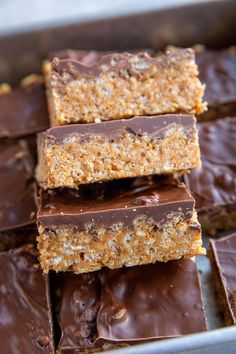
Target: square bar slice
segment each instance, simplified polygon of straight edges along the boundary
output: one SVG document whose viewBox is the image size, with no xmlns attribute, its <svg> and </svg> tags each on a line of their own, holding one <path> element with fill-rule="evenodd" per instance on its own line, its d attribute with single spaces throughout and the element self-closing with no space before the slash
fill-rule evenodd
<svg viewBox="0 0 236 354">
<path fill-rule="evenodd" d="M 0 178 L 1 182 L 0 187 L 0 232 L 15 229 L 34 224 L 36 220 L 36 212 L 37 210 L 35 198 L 36 185 L 33 179 L 33 168 L 31 162 L 31 158 L 25 141 L 20 142 L 0 147 Z"/>
<path fill-rule="evenodd" d="M 75 350 L 105 350 L 148 341 L 180 336 L 207 330 L 197 269 L 196 264 L 190 258 L 164 263 L 158 262 L 152 265 L 140 266 L 115 270 L 104 269 L 96 272 L 77 275 L 66 273 L 57 275 L 57 316 L 61 330 L 61 337 L 58 348 L 62 353 Z"/>
<path fill-rule="evenodd" d="M 196 207 L 198 214 L 199 220 L 205 232 L 213 236 L 219 230 L 226 230 L 236 227 L 236 136 L 236 117 L 231 118 L 219 119 L 214 121 L 199 123 L 198 126 L 199 142 L 201 154 L 202 168 L 191 172 L 190 174 L 185 176 L 185 181 L 191 192 L 196 202 Z"/>
<path fill-rule="evenodd" d="M 205 104 L 201 101 L 205 89 L 198 78 L 198 71 L 195 61 L 194 51 L 190 49 L 173 49 L 156 57 L 152 57 L 147 53 L 114 53 L 105 55 L 88 64 L 74 59 L 63 59 L 55 58 L 52 62 L 52 68 L 47 90 L 51 122 L 51 126 L 64 125 L 74 123 L 90 123 L 116 119 L 129 118 L 133 116 L 141 116 L 181 112 L 193 114 L 205 111 Z"/>
<path fill-rule="evenodd" d="M 42 77 L 31 75 L 22 80 L 20 87 L 12 88 L 6 84 L 0 85 L 0 138 L 12 138 L 28 136 L 44 130 L 49 127 L 49 121 L 45 91 L 45 87 L 42 81 Z"/>
<path fill-rule="evenodd" d="M 40 354 L 53 353 L 53 347 L 52 320 L 50 311 L 49 290 L 48 278 L 43 275 L 38 263 L 38 253 L 35 246 L 29 244 L 20 248 L 0 253 L 0 311 L 1 315 L 0 324 L 0 354 L 20 353 L 24 354 L 29 353 Z"/>
<path fill-rule="evenodd" d="M 222 311 L 223 311 L 226 325 L 236 324 L 236 233 L 228 236 L 221 239 L 215 240 L 211 240 L 210 245 L 209 255 L 216 282 L 218 300 Z"/>
<path fill-rule="evenodd" d="M 199 77 L 202 83 L 206 84 L 206 88 L 204 98 L 208 104 L 208 110 L 199 116 L 198 117 L 198 121 L 208 120 L 236 115 L 236 48 L 231 48 L 227 50 L 203 50 L 196 54 L 196 60 L 199 70 Z"/>
<path fill-rule="evenodd" d="M 200 153 L 195 118 L 189 115 L 165 115 L 163 116 L 137 117 L 129 119 L 117 120 L 91 124 L 79 124 L 52 128 L 40 134 L 38 138 L 38 154 L 39 162 L 37 170 L 37 178 L 41 187 L 45 189 L 63 187 L 73 188 L 79 185 L 128 177 L 136 177 L 155 174 L 162 174 L 179 172 L 201 167 Z"/>
<path fill-rule="evenodd" d="M 132 181 L 121 181 L 121 187 L 118 180 L 104 186 L 98 186 L 95 192 L 92 184 L 83 190 L 57 190 L 41 192 L 41 203 L 37 218 L 39 235 L 38 240 L 42 269 L 47 272 L 51 269 L 57 271 L 72 271 L 76 273 L 88 272 L 97 270 L 104 266 L 115 268 L 151 263 L 158 261 L 166 261 L 205 253 L 201 239 L 201 231 L 194 208 L 194 201 L 183 184 L 179 185 L 174 181 L 164 178 L 160 180 L 147 182 L 147 179 Z"/>
</svg>

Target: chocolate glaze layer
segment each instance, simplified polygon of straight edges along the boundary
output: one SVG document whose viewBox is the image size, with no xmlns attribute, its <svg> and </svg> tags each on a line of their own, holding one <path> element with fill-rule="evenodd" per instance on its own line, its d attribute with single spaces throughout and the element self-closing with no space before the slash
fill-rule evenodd
<svg viewBox="0 0 236 354">
<path fill-rule="evenodd" d="M 93 61 L 87 63 L 74 59 L 64 59 L 54 58 L 52 62 L 52 69 L 53 73 L 62 79 L 64 83 L 66 83 L 79 77 L 93 78 L 98 76 L 104 72 L 116 72 L 122 74 L 122 70 L 128 71 L 129 75 L 134 76 L 140 76 L 144 72 L 150 68 L 150 66 L 160 66 L 164 68 L 171 62 L 174 60 L 180 60 L 188 58 L 194 60 L 195 55 L 193 49 L 177 49 L 173 51 L 167 51 L 166 54 L 160 55 L 156 57 L 151 57 L 148 53 L 142 52 L 134 54 L 130 53 L 112 53 L 101 56 L 97 56 Z"/>
<path fill-rule="evenodd" d="M 63 50 L 49 53 L 48 58 L 51 62 L 56 56 L 56 58 L 63 59 L 70 59 L 79 61 L 84 63 L 85 64 L 90 65 L 96 63 L 102 56 L 113 53 L 111 52 L 113 51 L 98 51 L 90 50 L 92 51 L 86 50 L 77 50 L 65 49 L 67 50 Z M 153 49 L 147 48 L 148 49 L 133 50 L 129 50 L 126 52 L 133 53 L 145 52 L 151 55 L 155 56 L 155 52 Z"/>
<path fill-rule="evenodd" d="M 222 104 L 236 101 L 236 69 L 235 71 L 236 63 L 236 51 L 224 50 L 217 51 L 211 50 L 207 50 L 196 54 L 196 62 L 198 66 L 199 70 L 199 77 L 202 83 L 206 83 L 206 88 L 204 98 L 208 103 L 209 107 Z"/>
<path fill-rule="evenodd" d="M 201 154 L 202 168 L 193 171 L 188 175 L 185 176 L 185 180 L 196 202 L 196 210 L 203 212 L 211 208 L 222 206 L 227 207 L 229 210 L 236 209 L 236 145 L 235 141 L 236 135 L 236 118 L 226 118 L 210 122 L 199 123 L 198 126 L 199 142 Z"/>
<path fill-rule="evenodd" d="M 117 345 L 121 342 L 130 344 L 149 340 L 179 336 L 206 330 L 206 325 L 197 270 L 195 263 L 187 259 L 177 261 L 113 270 L 106 269 L 87 275 L 63 275 L 63 283 L 58 276 L 58 285 L 61 295 L 59 303 L 58 317 L 62 331 L 61 340 L 59 344 L 59 349 L 69 349 L 82 348 L 90 346 L 99 346 L 110 341 Z M 93 326 L 97 330 L 86 331 Z"/>
<path fill-rule="evenodd" d="M 47 278 L 44 277 L 38 263 L 38 253 L 32 244 L 24 247 L 6 252 L 0 253 L 0 350 L 1 354 L 18 353 L 24 354 L 29 353 L 40 354 L 53 352 L 52 326 L 49 307 L 48 287 Z"/>
<path fill-rule="evenodd" d="M 182 215 L 184 219 L 189 220 L 192 215 L 194 204 L 192 197 L 188 194 L 184 185 L 177 185 L 176 181 L 166 178 L 158 178 L 151 180 L 147 178 L 141 178 L 136 180 L 131 179 L 127 181 L 126 186 L 124 181 L 115 181 L 98 186 L 85 187 L 79 191 L 66 189 L 41 192 L 40 206 L 37 218 L 39 223 L 50 228 L 57 225 L 72 225 L 78 227 L 78 229 L 84 229 L 87 224 L 94 224 L 100 226 L 108 227 L 115 223 L 123 223 L 125 226 L 132 227 L 134 219 L 140 216 L 145 216 L 152 219 L 157 223 L 164 223 L 168 215 L 175 213 Z"/>
<path fill-rule="evenodd" d="M 148 116 L 149 117 L 142 116 L 119 120 L 113 120 L 105 122 L 89 124 L 76 124 L 65 126 L 60 126 L 48 129 L 47 131 L 40 134 L 39 140 L 49 139 L 56 143 L 66 142 L 68 139 L 78 137 L 78 139 L 87 140 L 94 136 L 101 136 L 108 139 L 112 139 L 122 137 L 125 132 L 140 136 L 147 135 L 153 139 L 162 139 L 165 135 L 166 131 L 177 126 L 183 126 L 186 130 L 193 131 L 196 127 L 196 120 L 194 116 L 188 115 L 170 115 Z"/>
<path fill-rule="evenodd" d="M 0 138 L 10 138 L 21 137 L 37 133 L 46 129 L 49 127 L 49 122 L 46 98 L 44 85 L 41 83 L 36 83 L 23 87 L 18 87 L 6 94 L 0 95 Z"/>
<path fill-rule="evenodd" d="M 15 144 L 5 147 L 0 150 L 0 178 L 1 182 L 0 187 L 0 231 L 4 231 L 21 227 L 35 223 L 37 210 L 34 197 L 35 191 L 35 185 L 32 181 L 33 173 L 31 166 L 28 160 L 29 158 L 29 154 L 25 144 Z"/>
<path fill-rule="evenodd" d="M 229 308 L 232 314 L 232 318 L 234 319 L 234 323 L 236 324 L 236 233 L 218 240 L 211 240 L 211 246 L 216 262 L 217 269 L 221 279 L 225 292 Z"/>
</svg>

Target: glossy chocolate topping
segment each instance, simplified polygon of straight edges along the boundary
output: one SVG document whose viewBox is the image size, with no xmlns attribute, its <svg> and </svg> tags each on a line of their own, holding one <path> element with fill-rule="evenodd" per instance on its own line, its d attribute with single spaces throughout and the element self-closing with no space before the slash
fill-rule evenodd
<svg viewBox="0 0 236 354">
<path fill-rule="evenodd" d="M 75 50 L 68 49 L 64 50 L 52 52 L 51 52 L 48 57 L 48 58 L 51 62 L 55 57 L 61 59 L 69 59 L 76 60 L 88 65 L 95 64 L 102 56 L 113 53 L 111 52 L 113 51 L 104 51 L 84 50 Z M 143 49 L 143 48 L 139 50 L 138 49 L 134 50 L 129 50 L 126 52 L 133 53 L 145 52 L 152 56 L 156 55 L 155 54 L 155 50 L 149 48 Z"/>
<path fill-rule="evenodd" d="M 167 51 L 166 54 L 161 54 L 156 57 L 151 57 L 147 52 L 142 52 L 134 54 L 130 53 L 114 53 L 106 54 L 102 56 L 98 56 L 93 60 L 87 63 L 74 59 L 64 59 L 54 58 L 52 62 L 52 67 L 53 73 L 60 77 L 65 82 L 69 82 L 79 77 L 93 78 L 108 71 L 111 72 L 118 72 L 122 75 L 127 76 L 127 71 L 129 76 L 142 76 L 142 73 L 150 69 L 150 66 L 160 66 L 164 68 L 174 61 L 182 60 L 188 58 L 194 60 L 194 51 L 191 49 L 177 49 L 175 50 Z"/>
<path fill-rule="evenodd" d="M 19 87 L 14 89 L 8 93 L 0 95 L 0 138 L 10 138 L 21 137 L 37 133 L 46 129 L 49 127 L 49 122 L 44 84 L 40 83 L 36 83 L 23 87 Z"/>
<path fill-rule="evenodd" d="M 48 286 L 46 278 L 44 278 L 38 263 L 38 253 L 32 244 L 24 247 L 6 252 L 0 253 L 0 349 L 1 354 L 20 353 L 28 354 L 32 353 L 36 354 L 49 353 L 53 353 L 53 347 L 51 321 L 49 309 L 48 292 Z"/>
<path fill-rule="evenodd" d="M 80 348 L 84 346 L 84 338 L 90 339 L 87 344 L 98 346 L 107 342 L 120 342 L 129 343 L 162 338 L 179 336 L 206 330 L 206 326 L 196 265 L 192 260 L 183 260 L 112 270 L 104 269 L 98 272 L 90 273 L 90 282 L 84 283 L 83 275 L 64 275 L 65 282 L 58 281 L 58 287 L 62 289 L 61 305 L 58 314 L 59 321 L 62 329 L 62 334 L 59 349 L 68 348 Z M 81 330 L 82 319 L 86 319 L 82 326 L 86 327 L 86 321 L 89 329 L 92 322 L 96 329 L 90 337 Z M 93 310 L 95 306 L 97 311 L 92 311 L 93 315 L 88 319 L 89 308 Z"/>
<path fill-rule="evenodd" d="M 45 132 L 40 134 L 40 139 L 50 139 L 56 143 L 65 142 L 72 138 L 78 137 L 78 139 L 88 140 L 94 136 L 101 136 L 105 138 L 112 139 L 122 137 L 125 132 L 140 136 L 147 135 L 151 138 L 156 139 L 160 139 L 164 137 L 167 130 L 177 126 L 182 126 L 188 130 L 192 130 L 196 129 L 195 117 L 190 115 L 182 115 L 166 115 L 142 117 L 142 116 L 131 118 L 130 119 L 114 120 L 105 122 L 89 124 L 77 124 L 65 126 L 61 126 L 49 129 Z"/>
<path fill-rule="evenodd" d="M 32 181 L 33 173 L 31 166 L 28 160 L 29 155 L 25 145 L 17 144 L 16 144 L 1 148 L 0 153 L 0 178 L 1 182 L 0 187 L 0 231 L 13 229 L 35 223 L 37 210 L 34 197 L 35 191 L 35 185 Z"/>
<path fill-rule="evenodd" d="M 207 50 L 196 54 L 196 62 L 198 66 L 199 70 L 199 77 L 202 83 L 206 84 L 206 88 L 204 98 L 208 103 L 209 106 L 222 104 L 223 103 L 228 103 L 236 101 L 236 51 L 225 50 L 217 51 L 211 50 Z"/>
<path fill-rule="evenodd" d="M 226 118 L 210 122 L 199 123 L 198 126 L 200 150 L 201 152 L 202 168 L 192 171 L 189 175 L 185 176 L 186 182 L 189 187 L 194 198 L 195 198 L 197 210 L 203 210 L 212 207 L 221 206 L 236 207 L 236 118 Z"/>
<path fill-rule="evenodd" d="M 94 64 L 95 63 L 103 56 L 111 53 L 111 51 L 98 51 L 90 50 L 92 51 L 80 50 L 72 50 L 68 49 L 66 50 L 58 51 L 50 53 L 48 57 L 48 58 L 51 62 L 55 57 L 61 59 L 59 60 L 65 59 L 69 59 L 79 61 L 85 64 L 90 65 Z"/>
<path fill-rule="evenodd" d="M 216 262 L 217 267 L 221 278 L 221 282 L 222 282 L 225 289 L 226 295 L 230 309 L 232 313 L 232 319 L 233 317 L 236 324 L 236 233 L 218 240 L 211 240 L 211 245 L 214 255 Z"/>
<path fill-rule="evenodd" d="M 80 192 L 75 190 L 61 190 L 45 191 L 41 193 L 41 203 L 38 215 L 38 219 L 39 223 L 47 227 L 52 227 L 56 225 L 67 224 L 75 226 L 82 230 L 88 224 L 93 224 L 101 226 L 108 227 L 115 223 L 123 223 L 125 226 L 132 227 L 134 219 L 140 216 L 145 216 L 152 219 L 157 223 L 164 223 L 168 215 L 175 213 L 182 215 L 184 219 L 190 219 L 192 215 L 194 204 L 192 197 L 188 194 L 184 185 L 177 185 L 175 180 L 156 179 L 151 182 L 148 178 L 144 178 L 137 181 L 130 179 L 126 186 L 124 182 L 116 181 L 112 183 L 106 183 L 97 188 L 93 191 L 93 186 L 81 190 Z M 96 197 L 93 196 L 96 191 Z"/>
</svg>

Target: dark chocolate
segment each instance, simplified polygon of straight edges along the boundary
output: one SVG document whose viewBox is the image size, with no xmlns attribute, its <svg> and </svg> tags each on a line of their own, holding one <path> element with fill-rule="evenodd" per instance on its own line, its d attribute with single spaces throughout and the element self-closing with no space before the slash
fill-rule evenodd
<svg viewBox="0 0 236 354">
<path fill-rule="evenodd" d="M 206 50 L 196 54 L 196 62 L 198 66 L 199 70 L 199 78 L 202 83 L 206 84 L 206 88 L 204 98 L 208 103 L 209 107 L 222 104 L 234 102 L 236 101 L 236 51 L 224 50 Z"/>
<path fill-rule="evenodd" d="M 100 346 L 106 343 L 126 343 L 130 344 L 150 340 L 179 336 L 206 330 L 206 326 L 196 265 L 192 260 L 184 259 L 183 260 L 112 270 L 104 269 L 94 273 L 78 275 L 64 274 L 58 277 L 59 300 L 58 317 L 62 332 L 58 350 L 66 349 L 85 348 L 93 346 Z"/>
<path fill-rule="evenodd" d="M 101 56 L 97 56 L 94 60 L 88 63 L 74 59 L 64 59 L 54 58 L 52 62 L 52 67 L 53 73 L 60 77 L 64 83 L 69 82 L 79 77 L 93 78 L 98 76 L 109 68 L 109 72 L 118 72 L 125 77 L 132 75 L 141 77 L 145 71 L 149 69 L 151 65 L 159 65 L 164 68 L 172 61 L 188 57 L 194 60 L 194 51 L 191 49 L 177 49 L 174 51 L 167 51 L 165 55 L 160 55 L 156 57 L 151 57 L 148 53 L 142 52 L 134 54 L 130 53 L 112 53 Z"/>
<path fill-rule="evenodd" d="M 224 290 L 228 306 L 234 323 L 236 324 L 236 263 L 236 233 L 218 240 L 211 240 L 211 247 L 214 254 L 214 258 L 216 262 L 217 272 L 219 274 L 221 283 L 224 288 Z"/>
<path fill-rule="evenodd" d="M 0 253 L 0 349 L 1 354 L 18 353 L 26 354 L 27 353 L 41 354 L 46 353 L 53 353 L 52 323 L 50 314 L 48 280 L 43 275 L 38 263 L 38 253 L 33 245 L 28 245 L 21 248 Z"/>
<path fill-rule="evenodd" d="M 44 85 L 41 83 L 35 83 L 24 87 L 18 87 L 13 89 L 8 93 L 0 95 L 0 138 L 12 138 L 21 137 L 37 133 L 46 129 L 49 127 L 49 122 L 45 89 Z"/>
<path fill-rule="evenodd" d="M 147 135 L 153 139 L 161 139 L 165 136 L 165 132 L 172 127 L 178 126 L 182 126 L 189 131 L 196 129 L 195 117 L 190 115 L 168 115 L 150 116 L 146 117 L 144 116 L 134 117 L 129 119 L 115 120 L 98 123 L 88 124 L 76 124 L 65 126 L 60 126 L 48 129 L 47 131 L 39 134 L 40 140 L 49 139 L 56 143 L 60 143 L 74 137 L 85 140 L 97 135 L 112 140 L 123 136 L 125 132 L 140 136 Z"/>
<path fill-rule="evenodd" d="M 0 187 L 0 231 L 4 231 L 18 228 L 32 224 L 34 224 L 36 220 L 36 213 L 37 209 L 35 199 L 35 184 L 32 180 L 33 175 L 33 171 L 29 161 L 29 153 L 24 143 L 20 144 L 15 143 L 9 146 L 3 147 L 0 150 L 0 178 L 1 182 Z"/>
<path fill-rule="evenodd" d="M 224 207 L 228 208 L 230 210 L 236 209 L 236 125 L 236 118 L 227 118 L 209 122 L 198 123 L 199 143 L 200 147 L 202 164 L 202 168 L 193 171 L 188 175 L 185 176 L 185 180 L 196 202 L 196 209 L 202 213 L 207 212 L 209 208 Z"/>
<path fill-rule="evenodd" d="M 176 181 L 166 178 L 158 178 L 150 182 L 149 178 L 144 178 L 137 181 L 131 180 L 125 187 L 124 182 L 116 181 L 112 183 L 105 183 L 98 189 L 95 186 L 96 198 L 94 196 L 93 187 L 84 188 L 80 191 L 66 189 L 62 190 L 45 191 L 41 192 L 41 196 L 40 207 L 37 218 L 39 223 L 47 227 L 52 227 L 56 225 L 63 225 L 67 224 L 76 226 L 80 229 L 84 229 L 87 224 L 94 224 L 100 226 L 108 227 L 115 223 L 123 223 L 125 226 L 132 227 L 134 219 L 144 215 L 152 219 L 158 224 L 164 223 L 169 214 L 177 213 L 182 215 L 185 220 L 189 220 L 192 215 L 194 204 L 192 197 L 188 194 L 184 185 L 177 185 Z"/>
</svg>

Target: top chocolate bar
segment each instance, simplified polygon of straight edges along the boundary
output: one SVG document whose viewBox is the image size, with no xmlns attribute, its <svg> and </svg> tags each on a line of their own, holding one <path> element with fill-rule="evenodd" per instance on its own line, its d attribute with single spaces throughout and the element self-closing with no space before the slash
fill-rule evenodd
<svg viewBox="0 0 236 354">
<path fill-rule="evenodd" d="M 3 84 L 0 88 L 0 138 L 16 138 L 31 135 L 49 128 L 49 122 L 46 97 L 45 92 L 45 88 L 41 78 L 32 75 L 25 78 L 20 86 L 12 89 L 9 85 Z"/>
<path fill-rule="evenodd" d="M 172 49 L 153 58 L 147 53 L 112 53 L 101 56 L 94 56 L 92 60 L 86 62 L 70 57 L 66 59 L 54 58 L 52 62 L 51 72 L 47 80 L 48 87 L 47 92 L 49 104 L 51 126 L 64 125 L 74 123 L 88 123 L 114 119 L 129 118 L 133 116 L 148 115 L 182 112 L 201 114 L 205 109 L 205 105 L 202 101 L 204 87 L 198 78 L 198 70 L 195 62 L 194 51 L 190 49 Z"/>
</svg>

